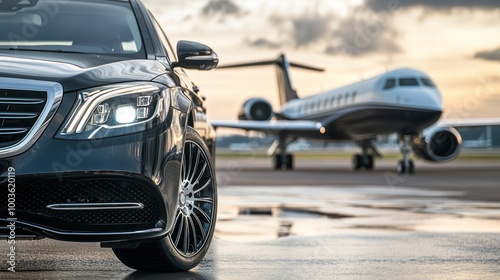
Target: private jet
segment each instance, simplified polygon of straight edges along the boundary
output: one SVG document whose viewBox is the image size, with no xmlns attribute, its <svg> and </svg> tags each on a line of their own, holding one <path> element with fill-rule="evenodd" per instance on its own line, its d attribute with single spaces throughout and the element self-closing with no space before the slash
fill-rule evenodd
<svg viewBox="0 0 500 280">
<path fill-rule="evenodd" d="M 401 174 L 413 174 L 416 166 L 410 156 L 412 152 L 424 160 L 436 162 L 445 162 L 455 159 L 460 152 L 462 141 L 460 134 L 453 126 L 435 125 L 443 113 L 443 103 L 441 94 L 432 79 L 426 74 L 418 70 L 406 68 L 398 69 L 342 87 L 324 92 L 304 98 L 299 98 L 292 84 L 290 73 L 291 67 L 315 71 L 324 71 L 322 69 L 301 64 L 289 62 L 283 53 L 277 60 L 227 65 L 218 68 L 252 67 L 267 65 L 275 65 L 277 72 L 278 88 L 281 110 L 276 112 L 268 101 L 262 98 L 252 98 L 244 103 L 238 115 L 238 121 L 216 121 L 211 124 L 216 128 L 234 128 L 249 131 L 258 131 L 277 135 L 277 139 L 269 149 L 268 155 L 274 158 L 274 168 L 290 170 L 294 168 L 294 159 L 288 149 L 289 145 L 300 138 L 320 140 L 329 142 L 336 141 L 354 141 L 360 148 L 362 152 L 353 156 L 353 170 L 373 170 L 375 159 L 382 156 L 373 142 L 379 136 L 397 133 L 402 157 L 398 162 L 397 171 Z"/>
</svg>

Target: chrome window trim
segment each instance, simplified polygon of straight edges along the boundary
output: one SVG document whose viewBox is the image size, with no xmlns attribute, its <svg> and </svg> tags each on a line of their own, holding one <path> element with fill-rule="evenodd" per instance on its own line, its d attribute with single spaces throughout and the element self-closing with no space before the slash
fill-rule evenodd
<svg viewBox="0 0 500 280">
<path fill-rule="evenodd" d="M 47 102 L 39 117 L 26 136 L 16 144 L 2 148 L 0 148 L 0 157 L 5 157 L 14 156 L 22 153 L 29 149 L 38 139 L 41 135 L 54 115 L 61 102 L 63 94 L 63 88 L 61 84 L 54 82 L 12 78 L 4 78 L 0 77 L 0 88 L 14 90 L 41 91 L 47 92 Z"/>
</svg>

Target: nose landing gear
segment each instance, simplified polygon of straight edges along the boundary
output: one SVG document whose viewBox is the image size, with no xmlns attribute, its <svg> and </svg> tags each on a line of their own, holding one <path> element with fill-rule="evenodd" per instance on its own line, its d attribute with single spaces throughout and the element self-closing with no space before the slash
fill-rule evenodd
<svg viewBox="0 0 500 280">
<path fill-rule="evenodd" d="M 400 150 L 403 157 L 403 159 L 398 161 L 397 170 L 399 174 L 414 174 L 415 172 L 415 165 L 413 161 L 410 157 L 411 151 L 412 151 L 411 144 L 411 137 L 408 135 L 402 135 L 400 138 Z"/>
</svg>

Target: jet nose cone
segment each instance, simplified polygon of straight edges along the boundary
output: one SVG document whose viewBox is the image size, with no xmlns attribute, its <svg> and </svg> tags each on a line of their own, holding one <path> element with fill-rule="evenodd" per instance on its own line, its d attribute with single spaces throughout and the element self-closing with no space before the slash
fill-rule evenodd
<svg viewBox="0 0 500 280">
<path fill-rule="evenodd" d="M 440 90 L 434 89 L 436 90 L 429 90 L 427 94 L 428 98 L 428 103 L 429 109 L 433 109 L 437 111 L 443 111 L 443 102 L 441 94 L 439 91 Z"/>
</svg>

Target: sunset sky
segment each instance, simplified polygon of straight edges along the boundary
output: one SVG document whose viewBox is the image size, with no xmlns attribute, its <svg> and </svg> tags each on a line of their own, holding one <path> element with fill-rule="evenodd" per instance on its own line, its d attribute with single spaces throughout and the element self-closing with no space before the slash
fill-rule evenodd
<svg viewBox="0 0 500 280">
<path fill-rule="evenodd" d="M 443 0 L 439 1 L 427 0 L 282 0 L 143 0 L 160 22 L 174 44 L 181 39 L 199 41 L 212 47 L 220 56 L 221 64 L 272 59 L 283 53 L 292 61 L 325 68 L 326 72 L 320 73 L 292 69 L 294 85 L 300 96 L 306 96 L 354 82 L 399 67 L 410 67 L 419 69 L 429 74 L 435 81 L 443 94 L 445 105 L 445 118 L 457 118 L 500 117 L 500 2 L 496 0 Z M 208 101 L 209 118 L 213 120 L 235 120 L 238 111 L 244 101 L 252 97 L 264 97 L 273 104 L 275 110 L 279 110 L 275 73 L 272 66 L 246 69 L 218 70 L 208 72 L 192 71 L 188 73 L 201 88 Z"/>
</svg>

